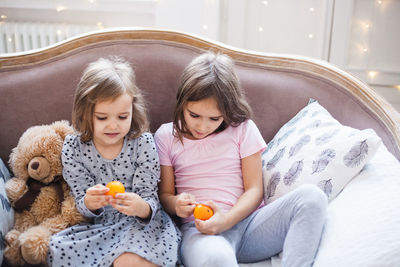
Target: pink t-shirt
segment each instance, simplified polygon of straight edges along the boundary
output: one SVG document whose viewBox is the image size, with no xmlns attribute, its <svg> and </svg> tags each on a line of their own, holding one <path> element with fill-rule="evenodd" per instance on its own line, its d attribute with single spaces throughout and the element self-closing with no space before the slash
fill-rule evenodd
<svg viewBox="0 0 400 267">
<path fill-rule="evenodd" d="M 265 150 L 266 144 L 253 120 L 248 120 L 235 127 L 229 127 L 221 132 L 211 135 L 199 140 L 193 140 L 183 137 L 183 145 L 178 138 L 173 136 L 173 123 L 163 124 L 157 131 L 155 135 L 155 140 L 159 155 L 161 165 L 174 167 L 176 189 L 178 194 L 185 192 L 194 195 L 198 203 L 203 203 L 209 200 L 213 200 L 225 213 L 232 208 L 244 191 L 241 168 L 241 159 L 251 155 L 257 152 Z M 194 220 L 192 217 L 185 221 Z"/>
</svg>

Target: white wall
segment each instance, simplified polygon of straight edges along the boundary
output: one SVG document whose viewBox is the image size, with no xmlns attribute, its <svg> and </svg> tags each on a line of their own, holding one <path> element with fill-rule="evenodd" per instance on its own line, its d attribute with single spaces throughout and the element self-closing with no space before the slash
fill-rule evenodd
<svg viewBox="0 0 400 267">
<path fill-rule="evenodd" d="M 215 40 L 219 40 L 219 31 L 220 9 L 220 1 L 216 0 L 206 0 L 202 1 L 194 0 L 159 0 L 157 3 L 155 21 L 155 27 L 163 29 L 170 29 L 193 33 L 202 36 Z"/>
<path fill-rule="evenodd" d="M 23 50 L 30 45 L 21 41 L 21 27 L 29 27 L 21 22 L 36 22 L 31 31 L 41 31 L 41 38 L 37 39 L 33 48 L 50 44 L 84 31 L 107 27 L 130 26 L 150 27 L 177 30 L 191 33 L 241 48 L 265 52 L 295 54 L 326 60 L 351 73 L 368 84 L 400 110 L 400 0 L 216 0 L 34 0 L 0 0 L 0 15 L 7 16 L 0 19 L 0 52 L 13 52 Z M 45 31 L 51 29 L 41 23 L 54 23 L 53 30 L 58 31 L 56 38 L 49 38 Z"/>
</svg>

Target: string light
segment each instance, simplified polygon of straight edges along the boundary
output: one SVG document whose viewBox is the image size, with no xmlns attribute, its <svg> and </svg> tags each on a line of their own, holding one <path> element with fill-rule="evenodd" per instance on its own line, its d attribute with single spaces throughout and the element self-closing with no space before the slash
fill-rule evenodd
<svg viewBox="0 0 400 267">
<path fill-rule="evenodd" d="M 261 2 L 265 5 L 268 5 L 268 1 L 263 1 Z"/>
<path fill-rule="evenodd" d="M 206 25 L 204 25 L 202 26 L 203 30 L 207 30 L 208 28 L 208 26 Z"/>
<path fill-rule="evenodd" d="M 263 30 L 262 26 L 261 28 L 260 26 L 258 29 L 259 32 L 262 32 Z"/>
<path fill-rule="evenodd" d="M 367 48 L 363 48 L 362 52 L 363 51 L 365 53 L 369 50 Z"/>
<path fill-rule="evenodd" d="M 314 12 L 315 9 L 312 7 L 311 6 L 309 10 L 311 11 L 309 12 Z"/>
<path fill-rule="evenodd" d="M 93 3 L 97 0 L 89 0 L 90 3 Z"/>
<path fill-rule="evenodd" d="M 9 40 L 7 41 L 11 43 L 13 41 L 12 37 L 10 37 L 6 40 Z"/>
<path fill-rule="evenodd" d="M 369 78 L 372 80 L 377 76 L 378 72 L 374 71 L 369 71 L 368 74 Z"/>
<path fill-rule="evenodd" d="M 7 16 L 5 15 L 1 15 L 0 18 L 3 19 L 7 19 Z"/>
<path fill-rule="evenodd" d="M 62 32 L 59 28 L 57 31 L 58 36 L 59 35 L 63 34 L 62 33 Z"/>
<path fill-rule="evenodd" d="M 313 38 L 313 34 L 309 34 L 308 36 L 311 40 Z"/>
<path fill-rule="evenodd" d="M 56 9 L 57 12 L 60 12 L 66 9 L 64 6 L 58 6 Z"/>
<path fill-rule="evenodd" d="M 384 1 L 379 0 L 378 3 L 379 4 L 381 5 L 383 2 Z"/>
</svg>

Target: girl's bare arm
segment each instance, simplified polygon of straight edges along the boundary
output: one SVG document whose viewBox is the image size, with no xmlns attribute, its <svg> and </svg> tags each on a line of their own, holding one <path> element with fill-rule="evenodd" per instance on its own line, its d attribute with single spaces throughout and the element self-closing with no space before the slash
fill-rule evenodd
<svg viewBox="0 0 400 267">
<path fill-rule="evenodd" d="M 263 191 L 262 176 L 261 152 L 256 153 L 242 159 L 242 171 L 244 187 L 244 192 L 240 197 L 235 205 L 231 209 L 230 211 L 226 213 L 216 212 L 209 220 L 205 221 L 196 220 L 196 225 L 199 231 L 206 234 L 218 234 L 231 228 L 250 214 L 258 207 L 262 200 Z M 210 203 L 214 209 L 218 208 L 212 203 Z"/>
</svg>

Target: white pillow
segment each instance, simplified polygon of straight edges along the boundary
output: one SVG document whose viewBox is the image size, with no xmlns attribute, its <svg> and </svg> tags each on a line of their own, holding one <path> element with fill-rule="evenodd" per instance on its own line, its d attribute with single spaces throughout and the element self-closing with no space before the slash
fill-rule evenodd
<svg viewBox="0 0 400 267">
<path fill-rule="evenodd" d="M 358 175 L 347 185 L 339 196 L 328 205 L 327 218 L 318 252 L 313 267 L 338 266 L 377 266 L 382 267 L 399 266 L 400 260 L 400 162 L 387 150 L 385 146 L 381 145 L 377 153 Z"/>
<path fill-rule="evenodd" d="M 342 125 L 330 115 L 316 100 L 305 107 L 279 130 L 262 155 L 263 165 L 264 199 L 265 203 L 271 202 L 303 184 L 315 184 L 324 191 L 330 200 L 336 197 L 348 182 L 357 174 L 376 152 L 381 140 L 372 129 L 362 130 L 362 131 Z"/>
</svg>

